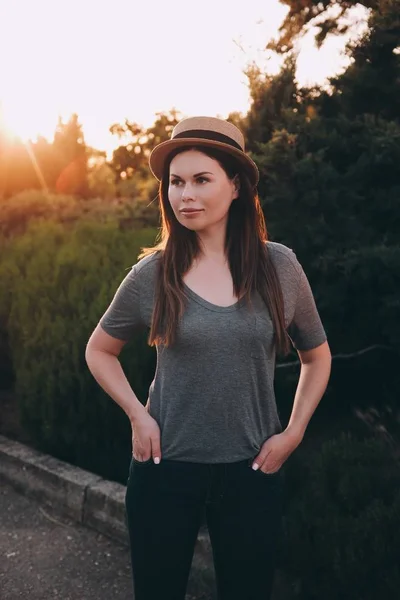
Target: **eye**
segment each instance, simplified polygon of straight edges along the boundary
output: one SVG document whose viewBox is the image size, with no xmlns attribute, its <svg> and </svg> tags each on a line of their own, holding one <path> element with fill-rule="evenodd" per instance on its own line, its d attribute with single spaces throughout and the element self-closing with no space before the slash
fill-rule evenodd
<svg viewBox="0 0 400 600">
<path fill-rule="evenodd" d="M 170 181 L 170 185 L 175 186 L 180 184 L 181 182 L 181 180 L 177 179 L 173 179 Z M 196 181 L 201 183 L 202 182 L 209 182 L 209 179 L 205 177 L 201 176 L 197 178 Z"/>
</svg>

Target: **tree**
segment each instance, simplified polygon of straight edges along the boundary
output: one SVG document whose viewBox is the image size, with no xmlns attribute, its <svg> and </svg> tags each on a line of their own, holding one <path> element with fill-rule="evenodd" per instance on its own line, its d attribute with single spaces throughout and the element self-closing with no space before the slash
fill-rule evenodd
<svg viewBox="0 0 400 600">
<path fill-rule="evenodd" d="M 136 123 L 125 120 L 125 124 L 115 124 L 110 127 L 110 133 L 117 135 L 120 139 L 128 138 L 128 144 L 119 146 L 114 152 L 111 165 L 115 172 L 117 182 L 122 179 L 128 179 L 134 176 L 143 179 L 149 178 L 148 167 L 148 158 L 153 148 L 161 142 L 169 139 L 172 129 L 181 120 L 177 110 L 173 109 L 166 113 L 160 112 L 156 114 L 157 118 L 152 126 L 148 128 L 144 128 Z"/>
<path fill-rule="evenodd" d="M 298 88 L 294 78 L 294 53 L 290 52 L 280 74 L 271 76 L 255 69 L 250 71 L 249 81 L 252 103 L 247 119 L 246 138 L 261 175 L 259 190 L 270 238 L 294 248 L 310 279 L 333 348 L 352 350 L 380 343 L 396 348 L 400 332 L 397 326 L 399 305 L 396 293 L 400 268 L 400 254 L 398 249 L 400 177 L 399 64 L 396 44 L 399 40 L 400 2 L 391 0 L 380 0 L 370 14 L 368 22 L 369 33 L 348 47 L 353 62 L 343 75 L 332 78 L 329 92 L 315 87 L 309 90 Z M 374 84 L 374 98 L 371 92 L 371 80 Z"/>
<path fill-rule="evenodd" d="M 281 3 L 288 6 L 289 10 L 279 30 L 281 35 L 277 40 L 273 40 L 267 45 L 267 49 L 273 50 L 279 53 L 285 53 L 293 50 L 294 43 L 297 38 L 306 31 L 308 25 L 312 22 L 319 30 L 315 38 L 317 46 L 321 47 L 328 34 L 338 35 L 342 35 L 348 32 L 352 25 L 350 22 L 344 22 L 344 19 L 349 16 L 350 11 L 356 7 L 364 6 L 367 9 L 371 9 L 376 10 L 379 4 L 379 0 L 281 0 Z M 332 10 L 339 9 L 338 13 L 334 18 L 332 15 Z"/>
<path fill-rule="evenodd" d="M 83 197 L 88 197 L 89 193 L 88 182 L 88 169 L 87 165 L 88 157 L 88 150 L 84 138 L 82 127 L 79 123 L 78 114 L 73 114 L 68 121 L 64 124 L 60 116 L 54 137 L 53 146 L 59 174 L 55 186 L 57 192 L 62 193 L 79 195 Z"/>
<path fill-rule="evenodd" d="M 105 156 L 99 157 L 90 164 L 88 174 L 88 184 L 91 196 L 98 197 L 109 200 L 116 197 L 117 194 L 116 189 L 114 173 L 107 161 Z"/>
<path fill-rule="evenodd" d="M 357 42 L 350 42 L 347 46 L 347 52 L 352 58 L 352 64 L 341 76 L 330 78 L 330 83 L 333 87 L 337 110 L 346 113 L 350 118 L 360 114 L 369 114 L 382 117 L 388 120 L 400 120 L 400 0 L 380 0 L 377 4 L 376 10 L 371 11 L 368 21 L 368 31 Z M 320 100 L 327 100 L 326 96 Z"/>
<path fill-rule="evenodd" d="M 248 146 L 249 151 L 256 151 L 258 143 L 271 139 L 274 129 L 284 126 L 286 109 L 294 110 L 298 108 L 298 93 L 295 81 L 295 71 L 296 63 L 293 55 L 289 55 L 285 60 L 283 67 L 278 75 L 272 76 L 262 72 L 255 64 L 249 66 L 245 73 L 248 79 L 251 99 L 251 106 L 245 121 Z"/>
</svg>

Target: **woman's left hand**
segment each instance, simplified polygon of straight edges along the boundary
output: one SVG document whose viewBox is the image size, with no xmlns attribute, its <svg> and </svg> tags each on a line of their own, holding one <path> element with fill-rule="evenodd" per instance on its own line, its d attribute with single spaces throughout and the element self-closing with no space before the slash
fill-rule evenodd
<svg viewBox="0 0 400 600">
<path fill-rule="evenodd" d="M 272 436 L 263 444 L 259 453 L 255 458 L 253 462 L 253 468 L 257 464 L 261 471 L 267 474 L 272 474 L 278 471 L 296 448 L 300 444 L 301 440 L 292 434 L 287 429 L 281 433 Z"/>
</svg>

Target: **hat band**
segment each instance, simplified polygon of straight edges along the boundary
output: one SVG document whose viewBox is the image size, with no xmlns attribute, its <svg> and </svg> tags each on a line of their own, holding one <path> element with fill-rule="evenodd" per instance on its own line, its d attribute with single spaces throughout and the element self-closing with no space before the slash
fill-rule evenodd
<svg viewBox="0 0 400 600">
<path fill-rule="evenodd" d="M 184 138 L 191 138 L 195 137 L 219 142 L 227 144 L 234 147 L 239 150 L 243 151 L 240 145 L 231 138 L 229 136 L 209 130 L 189 130 L 175 135 L 173 139 Z"/>
</svg>

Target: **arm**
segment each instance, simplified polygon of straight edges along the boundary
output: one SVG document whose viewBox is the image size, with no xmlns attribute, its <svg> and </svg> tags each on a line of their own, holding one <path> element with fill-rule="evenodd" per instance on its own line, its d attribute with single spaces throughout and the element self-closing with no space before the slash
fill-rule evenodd
<svg viewBox="0 0 400 600">
<path fill-rule="evenodd" d="M 295 446 L 299 445 L 303 438 L 308 424 L 318 405 L 326 389 L 329 380 L 331 369 L 331 353 L 329 348 L 328 341 L 313 349 L 305 351 L 298 350 L 301 366 L 300 376 L 297 387 L 291 416 L 286 431 L 291 438 L 292 436 Z"/>
<path fill-rule="evenodd" d="M 143 272 L 137 263 L 121 282 L 110 305 L 94 330 L 87 344 L 85 356 L 89 369 L 96 380 L 103 389 L 124 411 L 130 420 L 132 429 L 132 443 L 133 455 L 140 460 L 148 460 L 152 454 L 154 462 L 158 463 L 161 457 L 160 440 L 160 429 L 157 422 L 153 419 L 134 393 L 124 373 L 118 357 L 123 347 L 137 332 L 147 326 L 142 317 L 140 289 L 148 284 L 145 271 L 143 280 Z"/>
<path fill-rule="evenodd" d="M 126 341 L 114 338 L 103 330 L 98 324 L 90 338 L 87 345 L 85 355 L 89 370 L 102 388 L 126 413 L 131 423 L 132 431 L 132 453 L 139 460 L 147 460 L 152 456 L 155 463 L 158 464 L 161 458 L 160 435 L 160 430 L 156 421 L 152 418 L 133 392 L 120 364 L 118 357 Z"/>
<path fill-rule="evenodd" d="M 106 393 L 123 409 L 132 423 L 143 413 L 145 409 L 134 393 L 125 375 L 118 358 L 119 355 L 126 342 L 115 338 L 105 332 L 98 324 L 90 338 L 86 347 L 85 358 L 89 369 L 93 376 Z"/>
<path fill-rule="evenodd" d="M 253 464 L 253 469 L 259 468 L 266 473 L 273 473 L 279 470 L 284 463 L 302 441 L 307 426 L 326 389 L 330 374 L 331 366 L 331 355 L 327 340 L 317 347 L 306 351 L 298 351 L 301 363 L 301 370 L 291 415 L 287 428 L 281 433 L 273 436 L 264 443 L 258 456 Z"/>
<path fill-rule="evenodd" d="M 297 286 L 293 316 L 288 328 L 288 333 L 298 353 L 301 364 L 301 370 L 288 427 L 281 433 L 273 436 L 263 444 L 252 468 L 260 468 L 266 473 L 273 473 L 279 470 L 287 459 L 302 441 L 308 424 L 320 401 L 326 389 L 330 374 L 331 366 L 331 355 L 326 336 L 309 283 L 300 263 L 295 259 L 296 270 L 300 275 Z M 289 280 L 288 289 L 288 294 L 294 293 Z"/>
</svg>

